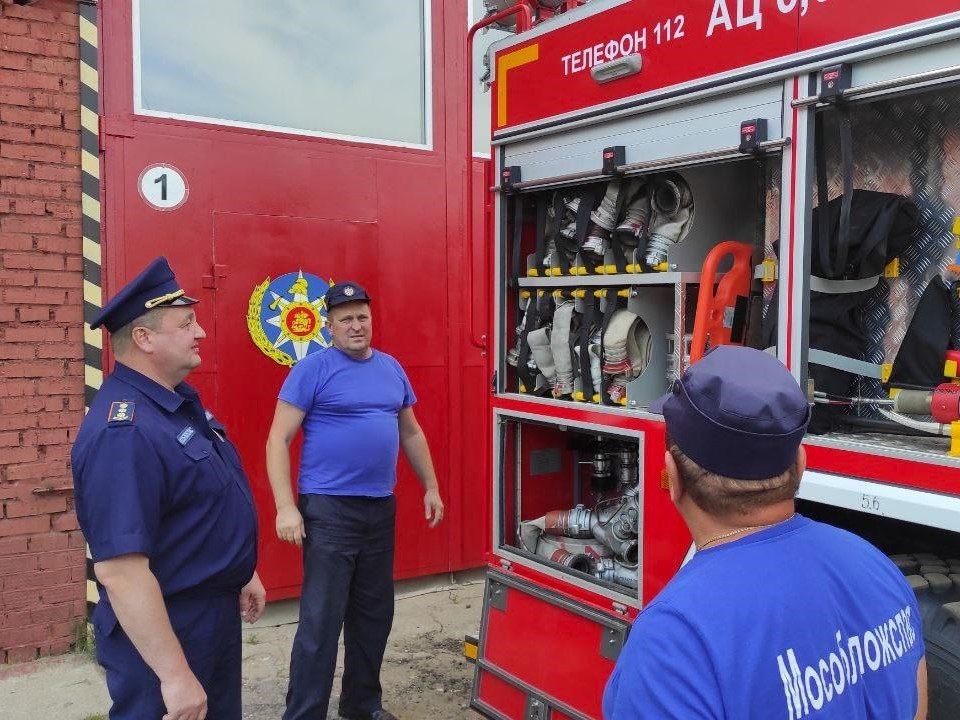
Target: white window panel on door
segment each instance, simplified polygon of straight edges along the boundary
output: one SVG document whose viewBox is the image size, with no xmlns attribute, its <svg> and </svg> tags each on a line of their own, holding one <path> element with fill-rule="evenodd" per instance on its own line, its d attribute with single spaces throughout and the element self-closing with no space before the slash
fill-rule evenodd
<svg viewBox="0 0 960 720">
<path fill-rule="evenodd" d="M 242 3 L 242 8 L 233 0 L 133 0 L 134 112 L 143 115 L 205 122 L 240 127 L 424 149 L 432 148 L 430 0 L 367 0 L 355 3 L 304 2 L 296 0 Z"/>
</svg>

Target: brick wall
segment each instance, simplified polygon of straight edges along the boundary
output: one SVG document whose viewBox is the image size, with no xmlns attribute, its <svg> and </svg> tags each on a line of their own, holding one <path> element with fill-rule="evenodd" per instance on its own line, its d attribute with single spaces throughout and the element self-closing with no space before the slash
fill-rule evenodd
<svg viewBox="0 0 960 720">
<path fill-rule="evenodd" d="M 83 296 L 80 207 L 79 31 L 76 0 L 43 0 L 26 7 L 0 0 L 0 662 L 16 662 L 67 651 L 73 642 L 75 629 L 85 616 L 85 549 L 74 513 L 69 462 L 70 445 L 83 415 Z"/>
</svg>

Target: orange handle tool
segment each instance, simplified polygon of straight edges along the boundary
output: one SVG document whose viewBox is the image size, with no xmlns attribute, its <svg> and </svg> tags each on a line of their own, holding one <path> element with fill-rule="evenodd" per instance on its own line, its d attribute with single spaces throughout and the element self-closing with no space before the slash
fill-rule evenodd
<svg viewBox="0 0 960 720">
<path fill-rule="evenodd" d="M 702 271 L 690 353 L 690 364 L 694 363 L 701 359 L 709 342 L 711 347 L 724 344 L 734 344 L 731 340 L 732 321 L 738 297 L 748 297 L 753 274 L 751 245 L 734 241 L 725 241 L 714 247 L 706 257 Z M 733 256 L 733 266 L 721 279 L 713 291 L 719 263 L 728 255 Z"/>
</svg>

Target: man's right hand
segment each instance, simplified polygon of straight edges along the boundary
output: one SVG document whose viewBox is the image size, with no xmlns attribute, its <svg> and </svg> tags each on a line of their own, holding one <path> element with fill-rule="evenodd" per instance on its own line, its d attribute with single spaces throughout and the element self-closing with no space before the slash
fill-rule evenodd
<svg viewBox="0 0 960 720">
<path fill-rule="evenodd" d="M 300 511 L 294 506 L 288 506 L 278 510 L 276 520 L 276 530 L 277 536 L 280 540 L 301 546 L 305 535 L 305 530 L 303 521 Z"/>
<path fill-rule="evenodd" d="M 193 673 L 188 670 L 166 681 L 161 681 L 161 694 L 167 713 L 163 716 L 163 720 L 204 720 L 207 715 L 207 697 L 203 688 Z"/>
</svg>

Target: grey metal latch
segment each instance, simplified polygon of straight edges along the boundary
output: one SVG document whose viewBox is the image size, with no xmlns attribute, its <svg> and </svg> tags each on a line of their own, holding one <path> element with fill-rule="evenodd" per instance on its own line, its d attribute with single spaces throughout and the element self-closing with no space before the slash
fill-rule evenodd
<svg viewBox="0 0 960 720">
<path fill-rule="evenodd" d="M 527 720 L 548 720 L 549 706 L 541 700 L 531 696 L 527 697 L 524 719 Z"/>
<path fill-rule="evenodd" d="M 501 583 L 494 581 L 490 581 L 488 588 L 488 598 L 489 606 L 498 610 L 502 611 L 506 610 L 508 588 Z"/>
<path fill-rule="evenodd" d="M 601 635 L 600 654 L 603 657 L 610 660 L 617 660 L 624 644 L 625 640 L 625 629 L 614 627 L 605 627 Z"/>
</svg>

